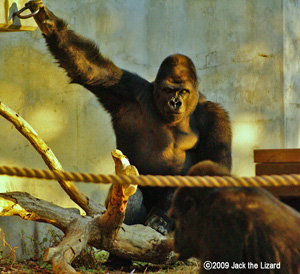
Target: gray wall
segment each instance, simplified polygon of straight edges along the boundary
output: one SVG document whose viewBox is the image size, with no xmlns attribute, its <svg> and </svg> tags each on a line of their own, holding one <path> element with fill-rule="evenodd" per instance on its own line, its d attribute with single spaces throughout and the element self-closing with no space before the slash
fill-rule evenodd
<svg viewBox="0 0 300 274">
<path fill-rule="evenodd" d="M 284 52 L 283 59 L 283 71 L 284 79 L 283 88 L 284 98 L 283 96 L 284 104 L 284 123 L 285 145 L 287 147 L 300 147 L 300 57 L 299 59 L 300 53 L 299 41 L 300 35 L 300 22 L 299 17 L 300 1 L 284 1 L 283 19 L 283 28 L 284 32 L 283 43 Z"/>
<path fill-rule="evenodd" d="M 155 78 L 158 67 L 165 57 L 174 53 L 184 53 L 194 60 L 200 80 L 200 91 L 206 95 L 208 99 L 218 102 L 228 110 L 232 121 L 233 131 L 233 174 L 254 176 L 253 149 L 260 148 L 300 147 L 299 111 L 300 101 L 299 52 L 298 43 L 300 38 L 299 1 L 291 0 L 106 0 L 69 1 L 47 0 L 46 4 L 56 15 L 65 19 L 71 28 L 81 34 L 94 40 L 100 47 L 102 52 L 113 60 L 118 66 L 137 73 L 151 81 Z M 52 149 L 66 170 L 73 171 L 104 173 L 113 173 L 114 167 L 110 154 L 115 147 L 115 140 L 108 116 L 93 95 L 78 85 L 69 85 L 65 72 L 55 64 L 53 59 L 47 51 L 40 30 L 32 32 L 0 33 L 0 100 L 16 111 L 29 122 Z M 5 120 L 0 118 L 0 165 L 16 165 L 21 167 L 46 168 L 40 157 L 23 137 Z M 62 206 L 74 206 L 56 182 L 52 182 L 5 177 L 0 177 L 0 191 L 26 191 L 39 198 L 49 200 Z M 18 238 L 10 229 L 13 222 L 20 229 L 25 229 L 29 236 L 34 234 L 32 226 L 27 223 L 5 218 L 0 218 L 0 227 L 12 245 L 18 245 Z M 85 185 L 80 183 L 79 187 L 92 198 L 100 202 L 104 202 L 107 186 Z"/>
</svg>

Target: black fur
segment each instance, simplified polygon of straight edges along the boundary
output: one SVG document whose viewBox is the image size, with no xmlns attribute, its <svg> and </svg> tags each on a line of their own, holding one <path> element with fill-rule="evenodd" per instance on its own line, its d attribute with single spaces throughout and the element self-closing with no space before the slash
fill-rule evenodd
<svg viewBox="0 0 300 274">
<path fill-rule="evenodd" d="M 117 146 L 129 159 L 132 165 L 135 165 L 141 174 L 147 174 L 174 175 L 178 174 L 185 175 L 192 166 L 203 160 L 210 159 L 231 168 L 231 131 L 229 118 L 226 111 L 217 104 L 206 100 L 204 96 L 198 92 L 198 84 L 195 66 L 189 58 L 180 54 L 173 55 L 165 59 L 160 68 L 155 82 L 151 83 L 135 74 L 119 68 L 110 60 L 102 56 L 97 47 L 94 43 L 70 30 L 62 20 L 53 15 L 52 22 L 52 32 L 45 37 L 49 49 L 59 63 L 67 72 L 73 83 L 77 83 L 84 86 L 96 95 L 101 103 L 110 114 L 117 141 Z M 143 202 L 148 212 L 161 212 L 164 219 L 173 195 L 173 189 L 163 188 L 142 188 Z M 139 213 L 132 213 L 131 220 L 137 219 Z M 125 215 L 131 214 L 129 209 Z M 149 223 L 154 227 L 159 225 Z"/>
<path fill-rule="evenodd" d="M 198 188 L 180 188 L 175 194 L 172 206 L 169 212 L 169 216 L 174 218 L 176 223 L 174 248 L 180 254 L 178 258 L 184 260 L 190 257 L 196 257 L 201 260 L 200 273 L 223 274 L 257 273 L 262 274 L 300 274 L 300 214 L 293 209 L 284 204 L 262 188 Z M 205 169 L 208 175 L 228 175 L 228 171 L 223 167 L 211 162 L 205 162 L 199 174 L 194 170 L 192 175 L 205 175 Z M 217 268 L 206 271 L 203 266 L 204 261 L 229 263 L 229 268 Z M 246 263 L 239 269 L 232 269 L 233 263 Z M 251 269 L 248 263 L 258 264 L 258 269 Z M 272 263 L 275 269 L 268 269 L 264 263 Z"/>
</svg>

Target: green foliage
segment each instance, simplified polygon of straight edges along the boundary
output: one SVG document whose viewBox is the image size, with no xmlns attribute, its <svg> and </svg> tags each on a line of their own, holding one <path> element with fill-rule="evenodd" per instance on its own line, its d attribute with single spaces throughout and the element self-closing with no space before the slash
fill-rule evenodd
<svg viewBox="0 0 300 274">
<path fill-rule="evenodd" d="M 36 264 L 37 264 L 40 269 L 48 269 L 46 270 L 52 271 L 52 265 L 49 263 L 42 260 L 44 259 L 40 258 L 37 262 Z"/>
<path fill-rule="evenodd" d="M 96 273 L 104 273 L 104 269 L 102 265 L 108 258 L 109 254 L 105 251 L 100 251 L 88 245 L 81 251 L 81 252 L 74 260 L 72 264 L 73 267 L 81 271 L 85 271 L 93 273 L 96 271 Z"/>
</svg>

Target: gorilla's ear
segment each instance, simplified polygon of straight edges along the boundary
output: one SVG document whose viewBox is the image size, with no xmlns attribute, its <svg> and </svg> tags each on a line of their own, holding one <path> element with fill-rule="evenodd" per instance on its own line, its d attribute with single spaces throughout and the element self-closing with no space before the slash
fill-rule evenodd
<svg viewBox="0 0 300 274">
<path fill-rule="evenodd" d="M 194 198 L 190 196 L 189 196 L 185 197 L 185 198 L 183 202 L 183 208 L 185 213 L 190 210 L 193 209 L 191 210 L 195 210 L 196 208 L 196 202 Z"/>
</svg>

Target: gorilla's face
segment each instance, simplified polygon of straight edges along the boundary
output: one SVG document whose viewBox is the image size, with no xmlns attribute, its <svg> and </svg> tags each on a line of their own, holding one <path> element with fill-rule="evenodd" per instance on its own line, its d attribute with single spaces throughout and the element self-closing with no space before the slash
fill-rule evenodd
<svg viewBox="0 0 300 274">
<path fill-rule="evenodd" d="M 185 62 L 187 57 L 175 55 L 181 62 L 174 64 L 173 62 L 174 56 L 167 58 L 161 66 L 154 84 L 154 98 L 156 106 L 159 112 L 167 123 L 178 123 L 188 116 L 195 110 L 198 100 L 199 95 L 198 90 L 198 84 L 194 74 L 190 67 Z"/>
</svg>

